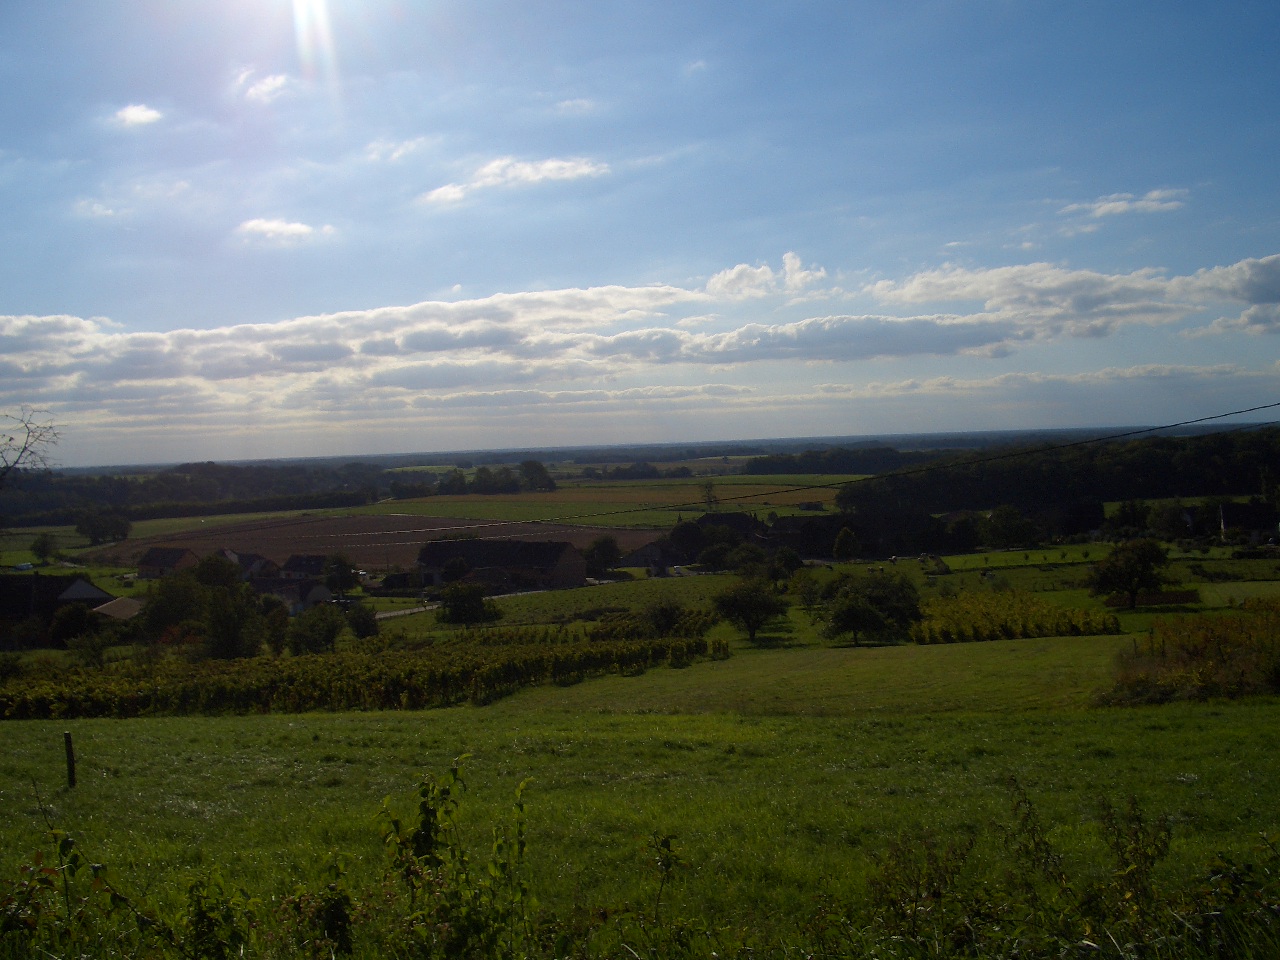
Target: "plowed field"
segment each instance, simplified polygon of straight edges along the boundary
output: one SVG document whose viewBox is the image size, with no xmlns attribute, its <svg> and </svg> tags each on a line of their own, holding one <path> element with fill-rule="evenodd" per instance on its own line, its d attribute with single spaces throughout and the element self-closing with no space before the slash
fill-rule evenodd
<svg viewBox="0 0 1280 960">
<path fill-rule="evenodd" d="M 587 527 L 573 525 L 390 515 L 311 516 L 306 514 L 213 526 L 207 530 L 193 529 L 167 535 L 126 541 L 102 552 L 102 559 L 132 567 L 147 549 L 154 546 L 188 547 L 201 557 L 223 547 L 239 553 L 257 553 L 282 564 L 292 554 L 332 555 L 341 551 L 358 566 L 373 571 L 414 565 L 422 544 L 428 540 L 465 536 L 570 542 L 582 549 L 602 535 L 614 536 L 625 553 L 658 538 L 662 531 Z"/>
</svg>

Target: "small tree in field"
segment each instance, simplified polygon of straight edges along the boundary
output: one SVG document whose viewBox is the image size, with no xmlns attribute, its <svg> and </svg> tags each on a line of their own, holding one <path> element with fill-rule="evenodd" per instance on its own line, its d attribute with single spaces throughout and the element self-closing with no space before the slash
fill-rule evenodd
<svg viewBox="0 0 1280 960">
<path fill-rule="evenodd" d="M 742 580 L 715 596 L 714 603 L 717 612 L 725 619 L 748 634 L 749 641 L 754 643 L 759 630 L 770 621 L 786 612 L 788 604 L 774 592 L 773 585 L 765 579 Z"/>
<path fill-rule="evenodd" d="M 46 532 L 42 532 L 35 537 L 28 548 L 37 561 L 43 565 L 47 563 L 57 552 L 56 542 L 52 535 Z"/>
<path fill-rule="evenodd" d="M 1124 542 L 1116 546 L 1108 556 L 1094 564 L 1089 577 L 1090 590 L 1094 595 L 1120 593 L 1126 597 L 1130 609 L 1136 607 L 1139 594 L 1145 591 L 1159 590 L 1163 582 L 1160 570 L 1168 563 L 1167 551 L 1154 540 L 1141 539 Z"/>
<path fill-rule="evenodd" d="M 856 537 L 848 527 L 843 527 L 839 532 L 834 542 L 832 553 L 833 559 L 840 561 L 846 561 L 854 559 L 857 555 L 859 547 Z"/>
<path fill-rule="evenodd" d="M 824 634 L 833 641 L 849 634 L 856 646 L 865 635 L 879 640 L 896 642 L 907 638 L 911 624 L 921 619 L 919 593 L 913 581 L 901 574 L 877 572 L 862 576 L 845 575 L 832 582 L 827 588 L 824 607 Z"/>
</svg>

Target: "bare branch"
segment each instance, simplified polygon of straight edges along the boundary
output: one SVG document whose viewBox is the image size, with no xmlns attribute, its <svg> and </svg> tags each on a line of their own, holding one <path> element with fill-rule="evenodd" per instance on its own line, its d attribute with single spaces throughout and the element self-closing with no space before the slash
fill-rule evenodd
<svg viewBox="0 0 1280 960">
<path fill-rule="evenodd" d="M 48 467 L 51 448 L 58 442 L 59 436 L 52 420 L 47 418 L 47 412 L 23 405 L 17 414 L 0 414 L 0 488 L 11 471 L 18 469 L 36 469 Z"/>
</svg>

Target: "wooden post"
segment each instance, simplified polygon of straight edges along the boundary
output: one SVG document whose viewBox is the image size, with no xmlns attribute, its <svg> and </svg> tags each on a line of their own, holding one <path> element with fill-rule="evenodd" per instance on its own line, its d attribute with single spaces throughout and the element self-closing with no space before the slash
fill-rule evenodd
<svg viewBox="0 0 1280 960">
<path fill-rule="evenodd" d="M 76 782 L 75 757 L 71 733 L 68 731 L 64 733 L 64 746 L 65 750 L 68 788 L 75 788 Z"/>
</svg>

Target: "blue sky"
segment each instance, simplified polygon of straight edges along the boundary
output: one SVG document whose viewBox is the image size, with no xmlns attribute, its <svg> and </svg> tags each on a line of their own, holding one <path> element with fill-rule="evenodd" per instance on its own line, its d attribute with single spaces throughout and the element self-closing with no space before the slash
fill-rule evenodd
<svg viewBox="0 0 1280 960">
<path fill-rule="evenodd" d="M 74 0 L 0 5 L 0 407 L 45 409 L 62 430 L 57 459 L 66 465 L 580 444 L 1173 422 L 1280 400 L 1280 10 L 1274 3 L 954 2 L 436 2 L 432 0 Z"/>
</svg>

